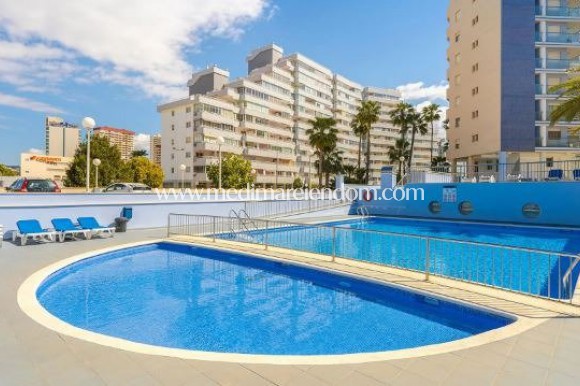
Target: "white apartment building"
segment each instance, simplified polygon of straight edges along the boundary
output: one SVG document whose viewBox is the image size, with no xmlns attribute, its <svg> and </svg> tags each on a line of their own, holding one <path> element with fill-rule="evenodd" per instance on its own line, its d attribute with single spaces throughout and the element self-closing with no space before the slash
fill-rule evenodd
<svg viewBox="0 0 580 386">
<path fill-rule="evenodd" d="M 160 133 L 155 135 L 150 135 L 149 154 L 150 160 L 155 164 L 161 166 L 161 137 Z"/>
<path fill-rule="evenodd" d="M 80 142 L 80 130 L 77 125 L 72 124 L 65 122 L 63 118 L 52 116 L 47 116 L 45 119 L 45 152 L 47 156 L 62 157 L 74 157 L 76 151 Z"/>
<path fill-rule="evenodd" d="M 388 120 L 388 111 L 400 101 L 400 94 L 395 90 L 367 88 L 334 73 L 329 69 L 300 54 L 284 55 L 281 47 L 270 45 L 251 52 L 247 57 L 248 75 L 230 82 L 229 72 L 214 66 L 194 74 L 188 83 L 190 97 L 157 106 L 161 117 L 161 162 L 167 184 L 179 185 L 183 179 L 186 186 L 209 185 L 205 167 L 218 161 L 218 137 L 224 137 L 225 143 L 221 146 L 222 154 L 238 154 L 251 161 L 257 185 L 290 186 L 297 177 L 304 183 L 316 183 L 317 177 L 314 157 L 306 132 L 311 126 L 309 122 L 317 117 L 332 117 L 337 121 L 338 143 L 345 164 L 357 165 L 359 139 L 353 134 L 350 124 L 364 98 L 375 100 L 382 105 L 381 120 L 372 131 L 372 183 L 378 183 L 381 167 L 389 164 L 387 151 L 399 136 Z M 423 138 L 418 138 L 416 167 L 429 167 L 429 150 L 425 158 Z M 183 173 L 180 165 L 185 165 Z"/>
</svg>

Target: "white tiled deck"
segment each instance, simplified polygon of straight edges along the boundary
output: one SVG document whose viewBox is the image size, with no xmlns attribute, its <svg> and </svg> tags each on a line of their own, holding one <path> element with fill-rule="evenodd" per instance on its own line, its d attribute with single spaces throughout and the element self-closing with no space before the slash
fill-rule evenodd
<svg viewBox="0 0 580 386">
<path fill-rule="evenodd" d="M 107 239 L 18 247 L 5 242 L 0 251 L 0 386 L 67 385 L 253 385 L 472 385 L 580 385 L 580 319 L 541 310 L 532 312 L 529 306 L 522 306 L 520 311 L 534 318 L 547 319 L 545 323 L 516 336 L 477 347 L 431 356 L 354 365 L 288 366 L 225 363 L 187 360 L 138 354 L 101 346 L 60 335 L 37 324 L 20 310 L 16 301 L 16 293 L 21 283 L 33 272 L 63 258 L 107 247 L 131 242 L 156 239 L 164 236 L 164 230 L 148 230 L 119 234 L 113 239 Z"/>
</svg>

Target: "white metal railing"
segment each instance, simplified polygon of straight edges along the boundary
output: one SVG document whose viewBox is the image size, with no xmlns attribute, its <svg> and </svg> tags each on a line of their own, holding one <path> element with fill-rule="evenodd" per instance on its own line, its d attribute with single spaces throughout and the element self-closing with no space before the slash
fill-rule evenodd
<svg viewBox="0 0 580 386">
<path fill-rule="evenodd" d="M 334 262 L 337 258 L 366 262 L 424 274 L 427 281 L 432 276 L 441 277 L 500 289 L 546 299 L 571 303 L 580 271 L 580 256 L 568 253 L 440 238 L 318 224 L 306 224 L 286 221 L 259 219 L 253 218 L 251 223 L 232 223 L 231 218 L 215 216 L 171 214 L 168 219 L 167 233 L 169 237 L 178 235 L 204 237 L 214 241 L 221 239 L 262 245 L 266 249 L 272 246 L 329 256 Z"/>
</svg>

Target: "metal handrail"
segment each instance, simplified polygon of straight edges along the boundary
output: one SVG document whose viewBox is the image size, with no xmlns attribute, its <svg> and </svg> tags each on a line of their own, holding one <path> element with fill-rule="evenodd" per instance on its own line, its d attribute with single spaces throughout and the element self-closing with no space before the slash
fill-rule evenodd
<svg viewBox="0 0 580 386">
<path fill-rule="evenodd" d="M 322 236 L 332 234 L 332 246 L 327 244 L 316 252 L 306 247 L 305 251 L 331 256 L 332 262 L 338 257 L 348 260 L 367 261 L 376 264 L 425 274 L 425 280 L 429 280 L 431 275 L 477 284 L 546 299 L 563 301 L 568 296 L 571 303 L 573 295 L 572 280 L 574 271 L 580 260 L 580 256 L 569 253 L 487 243 L 422 236 L 376 230 L 357 229 L 325 224 L 310 224 L 288 221 L 252 219 L 253 231 L 266 231 L 261 239 L 235 240 L 262 245 L 268 250 L 268 246 L 276 246 L 284 248 L 289 239 L 269 242 L 268 229 L 299 228 L 308 228 L 314 232 L 322 232 Z M 386 242 L 393 246 L 392 253 L 381 261 L 350 256 L 350 252 L 342 255 L 337 255 L 337 231 L 385 236 L 392 237 Z M 171 218 L 178 215 L 176 227 L 187 228 L 186 235 L 206 236 L 211 233 L 214 241 L 224 231 L 218 230 L 217 225 L 227 218 L 209 215 L 185 215 L 169 214 L 168 235 L 172 234 Z M 482 252 L 479 248 L 494 248 L 483 256 L 487 259 L 491 258 L 491 270 L 480 270 L 477 260 Z M 405 258 L 405 248 L 410 248 L 411 252 L 421 251 L 425 247 L 424 266 L 417 266 L 418 260 Z M 532 259 L 542 258 L 548 262 L 547 267 L 552 267 L 547 272 L 545 263 L 530 271 Z M 195 225 L 204 228 L 192 233 L 190 218 L 201 220 Z M 446 270 L 448 265 L 458 264 L 462 264 L 460 271 Z M 457 251 L 453 249 L 457 246 L 471 246 L 477 248 Z M 552 278 L 553 262 L 557 262 L 557 278 Z M 443 251 L 438 254 L 432 262 L 434 251 Z M 207 231 L 207 224 L 213 224 L 211 232 Z M 448 252 L 457 252 L 450 255 L 444 254 L 446 246 Z M 416 240 L 412 244 L 408 244 L 403 240 Z M 567 271 L 564 275 L 560 270 L 565 267 Z M 251 232 L 248 226 L 243 226 L 247 232 Z M 368 245 L 364 245 L 360 248 L 373 248 Z M 524 265 L 526 258 L 528 262 L 527 270 Z M 437 242 L 444 243 L 438 246 L 432 244 Z M 557 289 L 551 286 L 557 282 Z M 567 266 L 561 267 L 567 260 Z M 483 276 L 480 281 L 480 271 Z"/>
</svg>

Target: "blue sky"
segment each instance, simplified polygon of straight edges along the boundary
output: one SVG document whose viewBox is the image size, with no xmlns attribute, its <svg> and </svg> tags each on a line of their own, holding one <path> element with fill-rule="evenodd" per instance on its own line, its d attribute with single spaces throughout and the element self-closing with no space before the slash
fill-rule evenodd
<svg viewBox="0 0 580 386">
<path fill-rule="evenodd" d="M 48 112 L 60 115 L 70 122 L 79 122 L 84 115 L 94 116 L 98 124 L 130 129 L 143 134 L 157 133 L 160 126 L 156 107 L 159 102 L 187 95 L 185 84 L 191 71 L 213 63 L 229 70 L 234 78 L 246 74 L 245 56 L 253 49 L 273 42 L 284 48 L 286 53 L 300 52 L 339 73 L 364 85 L 391 87 L 403 86 L 408 99 L 416 104 L 430 99 L 443 104 L 446 70 L 446 0 L 360 0 L 356 1 L 252 0 L 222 0 L 214 2 L 204 0 L 126 1 L 95 0 L 88 6 L 72 0 L 20 0 L 0 3 L 0 163 L 18 164 L 20 152 L 44 148 L 43 119 Z"/>
</svg>

